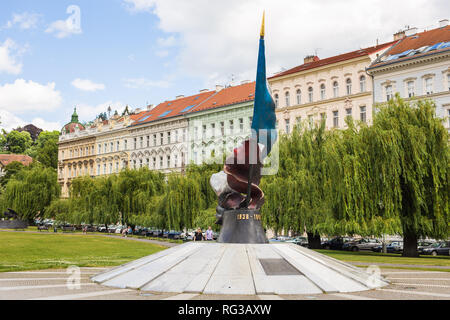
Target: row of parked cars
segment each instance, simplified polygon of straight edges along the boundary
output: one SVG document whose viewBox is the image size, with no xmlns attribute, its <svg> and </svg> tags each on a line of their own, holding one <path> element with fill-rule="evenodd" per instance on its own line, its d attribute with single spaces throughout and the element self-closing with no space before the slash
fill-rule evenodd
<svg viewBox="0 0 450 320">
<path fill-rule="evenodd" d="M 358 251 L 364 251 L 382 252 L 383 248 L 383 244 L 379 239 L 365 238 L 356 239 L 348 237 L 337 237 L 330 239 L 323 239 L 321 242 L 321 248 L 329 250 L 340 250 L 357 252 Z M 418 241 L 418 253 L 425 255 L 450 255 L 450 241 Z M 301 246 L 308 247 L 308 239 L 305 237 L 295 237 L 279 236 L 268 240 L 271 242 L 283 242 L 294 243 Z M 386 244 L 386 249 L 388 253 L 403 253 L 403 241 L 391 241 Z"/>
</svg>

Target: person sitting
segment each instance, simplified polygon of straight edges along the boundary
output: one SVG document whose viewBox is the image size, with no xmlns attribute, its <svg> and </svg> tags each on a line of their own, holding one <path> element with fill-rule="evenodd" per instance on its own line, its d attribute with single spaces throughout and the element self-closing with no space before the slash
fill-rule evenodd
<svg viewBox="0 0 450 320">
<path fill-rule="evenodd" d="M 202 230 L 201 228 L 198 228 L 194 235 L 194 241 L 203 241 L 204 239 L 203 235 Z"/>
</svg>

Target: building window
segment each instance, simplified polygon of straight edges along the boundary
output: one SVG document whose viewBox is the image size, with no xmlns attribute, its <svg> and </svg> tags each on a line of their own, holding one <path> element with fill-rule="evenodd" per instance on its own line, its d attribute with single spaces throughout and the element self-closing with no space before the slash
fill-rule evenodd
<svg viewBox="0 0 450 320">
<path fill-rule="evenodd" d="M 156 157 L 153 157 L 152 162 L 153 160 L 153 168 L 156 169 L 156 161 L 157 163 Z"/>
<path fill-rule="evenodd" d="M 333 94 L 334 98 L 337 98 L 339 95 L 339 86 L 337 81 L 336 80 L 333 84 Z"/>
<path fill-rule="evenodd" d="M 202 127 L 202 139 L 206 139 L 207 137 L 206 132 L 207 134 L 207 127 L 208 126 L 204 125 Z"/>
<path fill-rule="evenodd" d="M 325 84 L 323 84 L 320 86 L 320 90 L 321 100 L 325 100 L 326 91 Z"/>
<path fill-rule="evenodd" d="M 119 162 L 116 162 L 115 171 L 117 173 L 119 173 Z"/>
<path fill-rule="evenodd" d="M 91 154 L 94 155 L 94 152 L 95 148 L 93 145 L 91 148 Z"/>
<path fill-rule="evenodd" d="M 153 136 L 153 146 L 156 146 L 157 144 L 157 136 L 155 133 Z"/>
<path fill-rule="evenodd" d="M 313 89 L 314 88 L 310 87 L 308 89 L 308 98 L 310 103 L 314 102 L 313 101 Z"/>
<path fill-rule="evenodd" d="M 285 99 L 286 107 L 289 107 L 290 105 L 290 93 L 287 91 L 285 94 Z"/>
<path fill-rule="evenodd" d="M 104 146 L 104 153 L 107 153 L 107 143 L 105 143 Z"/>
<path fill-rule="evenodd" d="M 213 122 L 211 125 L 211 136 L 214 140 L 215 136 L 215 125 Z"/>
<path fill-rule="evenodd" d="M 139 161 L 139 168 L 142 168 L 143 166 L 143 161 L 141 158 Z"/>
<path fill-rule="evenodd" d="M 114 152 L 114 144 L 112 141 L 110 144 L 110 152 Z"/>
<path fill-rule="evenodd" d="M 363 74 L 360 78 L 360 90 L 361 94 L 362 92 L 366 92 L 366 78 Z"/>
<path fill-rule="evenodd" d="M 387 86 L 386 87 L 386 100 L 388 101 L 392 99 L 393 98 L 393 94 L 392 87 L 393 86 L 389 85 Z"/>
<path fill-rule="evenodd" d="M 338 128 L 339 126 L 339 112 L 337 111 L 333 111 L 333 126 L 334 128 Z"/>
<path fill-rule="evenodd" d="M 352 108 L 347 108 L 346 111 L 346 118 L 349 119 L 352 117 Z"/>
<path fill-rule="evenodd" d="M 300 129 L 301 126 L 301 123 L 302 119 L 300 115 L 299 117 L 296 117 L 296 127 L 297 125 Z"/>
<path fill-rule="evenodd" d="M 241 118 L 239 120 L 239 127 L 240 133 L 243 133 L 244 129 L 244 120 L 245 119 Z"/>
<path fill-rule="evenodd" d="M 116 146 L 116 150 L 117 152 L 120 151 L 120 143 L 121 142 L 117 141 Z"/>
<path fill-rule="evenodd" d="M 230 134 L 233 134 L 234 128 L 234 121 L 232 120 L 231 119 L 229 123 L 230 125 Z"/>
<path fill-rule="evenodd" d="M 150 136 L 147 136 L 146 138 L 147 144 L 147 148 L 150 147 Z"/>
<path fill-rule="evenodd" d="M 287 134 L 290 134 L 290 121 L 289 119 L 285 119 L 285 129 Z"/>
<path fill-rule="evenodd" d="M 447 83 L 448 89 L 450 92 L 450 73 L 448 73 L 447 76 Z"/>
<path fill-rule="evenodd" d="M 134 148 L 136 151 L 137 147 L 137 138 L 134 138 Z"/>
<path fill-rule="evenodd" d="M 167 139 L 169 145 L 171 142 L 171 132 L 168 132 L 167 135 Z"/>
<path fill-rule="evenodd" d="M 124 150 L 127 150 L 128 149 L 127 145 L 127 141 L 125 138 L 124 143 Z"/>
<path fill-rule="evenodd" d="M 110 163 L 109 168 L 109 174 L 112 174 L 113 172 L 113 165 L 114 164 Z"/>
<path fill-rule="evenodd" d="M 350 78 L 349 77 L 346 81 L 346 83 L 347 95 L 351 95 L 352 93 L 352 82 Z"/>
<path fill-rule="evenodd" d="M 103 174 L 106 175 L 106 164 L 104 164 L 103 167 Z"/>
<path fill-rule="evenodd" d="M 408 97 L 410 98 L 415 96 L 415 94 L 414 81 L 408 81 L 407 83 Z"/>
<path fill-rule="evenodd" d="M 361 122 L 364 122 L 365 123 L 367 119 L 366 118 L 366 106 L 361 106 L 360 109 L 360 118 Z"/>
<path fill-rule="evenodd" d="M 167 156 L 167 168 L 170 168 L 171 166 L 171 157 L 169 156 Z"/>
<path fill-rule="evenodd" d="M 275 107 L 278 107 L 279 105 L 279 96 L 280 95 L 276 94 L 274 96 Z"/>
<path fill-rule="evenodd" d="M 300 105 L 301 103 L 301 91 L 299 88 L 296 92 L 296 95 L 297 105 Z"/>
<path fill-rule="evenodd" d="M 225 134 L 225 124 L 224 122 L 220 122 L 221 137 L 222 136 L 226 135 Z"/>
<path fill-rule="evenodd" d="M 142 137 L 140 137 L 140 148 L 142 149 L 143 148 L 143 144 L 144 138 Z"/>
<path fill-rule="evenodd" d="M 163 145 L 164 143 L 164 133 L 160 133 L 160 145 Z"/>
<path fill-rule="evenodd" d="M 174 163 L 175 161 L 174 166 L 175 168 L 178 167 L 178 155 L 175 155 Z"/>
<path fill-rule="evenodd" d="M 425 82 L 426 94 L 428 95 L 433 93 L 433 79 L 431 78 L 427 78 L 426 80 L 425 78 Z"/>
<path fill-rule="evenodd" d="M 178 130 L 175 130 L 175 143 L 178 143 L 179 141 L 179 135 Z"/>
<path fill-rule="evenodd" d="M 163 167 L 163 158 L 164 157 L 160 156 L 160 169 L 164 168 Z"/>
</svg>

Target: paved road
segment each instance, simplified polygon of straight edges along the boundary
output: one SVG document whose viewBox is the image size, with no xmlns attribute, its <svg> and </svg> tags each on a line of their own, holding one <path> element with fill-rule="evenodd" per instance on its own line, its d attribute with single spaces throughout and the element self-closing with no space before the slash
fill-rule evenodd
<svg viewBox="0 0 450 320">
<path fill-rule="evenodd" d="M 392 283 L 387 287 L 380 289 L 356 293 L 340 294 L 261 296 L 222 296 L 187 294 L 148 294 L 133 290 L 114 289 L 101 286 L 90 281 L 90 277 L 106 268 L 81 268 L 80 287 L 70 289 L 68 285 L 69 275 L 66 270 L 48 270 L 25 272 L 0 273 L 0 300 L 32 299 L 57 300 L 191 300 L 276 300 L 393 300 L 401 299 L 442 300 L 450 300 L 450 272 L 420 271 L 393 269 L 382 269 L 382 274 Z M 69 281 L 69 284 L 75 285 L 77 284 Z"/>
</svg>

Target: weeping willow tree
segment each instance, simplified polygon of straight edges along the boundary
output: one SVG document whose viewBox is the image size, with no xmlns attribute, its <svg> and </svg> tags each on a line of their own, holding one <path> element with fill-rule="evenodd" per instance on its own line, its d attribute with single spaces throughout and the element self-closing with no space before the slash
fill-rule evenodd
<svg viewBox="0 0 450 320">
<path fill-rule="evenodd" d="M 204 205 L 204 200 L 202 195 L 199 181 L 189 176 L 185 176 L 174 174 L 169 176 L 163 204 L 161 208 L 165 213 L 167 218 L 167 224 L 170 229 L 181 230 L 194 227 L 194 220 Z"/>
<path fill-rule="evenodd" d="M 264 178 L 261 186 L 266 196 L 266 203 L 263 207 L 262 212 L 265 225 L 272 228 L 277 232 L 290 230 L 299 233 L 307 231 L 309 243 L 312 248 L 320 247 L 320 233 L 325 229 L 329 229 L 331 217 L 331 200 L 330 191 L 332 180 L 329 170 L 326 153 L 328 136 L 332 133 L 326 132 L 324 121 L 320 125 L 302 130 L 296 125 L 292 134 L 282 136 L 279 141 L 280 159 L 280 167 L 276 176 Z"/>
<path fill-rule="evenodd" d="M 46 207 L 49 206 L 52 201 L 60 196 L 60 187 L 57 181 L 57 174 L 55 170 L 50 168 L 46 168 L 36 162 L 35 164 L 16 173 L 9 181 L 2 196 L 3 207 L 10 208 L 17 212 L 20 218 L 31 220 L 35 218 L 44 216 Z"/>
<path fill-rule="evenodd" d="M 390 177 L 384 186 L 385 190 L 381 204 L 396 212 L 404 239 L 403 256 L 417 256 L 417 242 L 420 237 L 447 238 L 449 233 L 449 139 L 447 131 L 442 124 L 442 120 L 436 117 L 434 102 L 428 100 L 416 102 L 412 104 L 407 103 L 397 95 L 388 105 L 380 108 L 380 112 L 376 115 L 373 126 L 375 141 L 389 135 L 392 153 L 384 158 L 379 156 L 377 161 L 382 162 L 384 167 L 392 166 L 391 172 L 396 173 L 395 177 Z M 379 179 L 383 180 L 383 175 L 374 171 L 374 180 Z"/>
<path fill-rule="evenodd" d="M 113 187 L 115 192 L 121 195 L 116 198 L 115 203 L 122 216 L 122 223 L 124 224 L 128 223 L 128 219 L 134 215 L 144 214 L 146 211 L 148 203 L 152 197 L 160 194 L 164 192 L 164 175 L 158 172 L 152 171 L 147 168 L 142 168 L 138 170 L 124 170 L 118 175 Z"/>
</svg>

